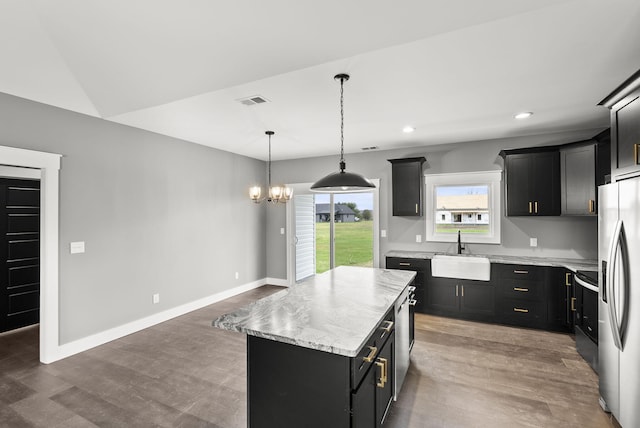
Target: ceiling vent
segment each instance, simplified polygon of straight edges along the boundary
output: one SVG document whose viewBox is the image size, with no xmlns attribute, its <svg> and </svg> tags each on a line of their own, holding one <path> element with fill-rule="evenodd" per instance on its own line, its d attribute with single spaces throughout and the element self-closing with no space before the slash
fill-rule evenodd
<svg viewBox="0 0 640 428">
<path fill-rule="evenodd" d="M 250 106 L 258 104 L 261 104 L 269 102 L 266 98 L 265 98 L 261 96 L 258 95 L 254 96 L 238 99 L 239 102 L 244 105 Z"/>
</svg>

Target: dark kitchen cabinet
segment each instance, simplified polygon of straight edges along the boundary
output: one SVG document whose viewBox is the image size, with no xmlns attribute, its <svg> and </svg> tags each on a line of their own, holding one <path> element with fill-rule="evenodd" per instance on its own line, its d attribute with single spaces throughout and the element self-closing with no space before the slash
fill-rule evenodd
<svg viewBox="0 0 640 428">
<path fill-rule="evenodd" d="M 382 428 L 392 401 L 394 378 L 395 349 L 394 308 L 392 308 L 365 342 L 357 356 L 349 357 L 249 335 L 247 339 L 248 367 L 248 426 L 255 428 L 294 427 L 324 428 L 328 427 L 343 428 Z"/>
<path fill-rule="evenodd" d="M 556 267 L 552 269 L 548 292 L 548 328 L 561 331 L 573 331 L 575 303 L 573 281 L 573 272 L 563 268 Z"/>
<path fill-rule="evenodd" d="M 558 149 L 554 148 L 551 150 L 527 149 L 505 150 L 500 153 L 505 160 L 506 180 L 506 206 L 507 216 L 549 216 L 560 215 L 560 155 Z"/>
<path fill-rule="evenodd" d="M 415 293 L 415 297 L 416 302 L 414 306 L 416 312 L 425 313 L 425 309 L 424 305 L 425 299 L 425 280 L 430 274 L 431 269 L 430 260 L 424 259 L 405 258 L 397 257 L 386 257 L 386 268 L 391 269 L 408 270 L 417 272 L 413 284 L 416 288 Z"/>
<path fill-rule="evenodd" d="M 390 159 L 392 166 L 392 212 L 393 216 L 422 216 L 423 210 L 423 183 L 424 179 L 422 171 L 423 165 L 426 160 L 424 157 L 413 157 L 415 158 Z"/>
<path fill-rule="evenodd" d="M 585 145 L 565 147 L 560 150 L 561 162 L 561 211 L 562 215 L 596 215 L 596 144 L 594 141 L 593 143 Z"/>
<path fill-rule="evenodd" d="M 489 282 L 465 280 L 448 278 L 434 277 L 429 277 L 426 284 L 426 302 L 425 306 L 427 313 L 484 321 L 493 321 L 495 310 L 494 286 Z"/>
<path fill-rule="evenodd" d="M 611 174 L 614 181 L 640 174 L 640 69 L 603 100 L 599 104 L 611 109 L 610 117 L 611 129 Z"/>
<path fill-rule="evenodd" d="M 547 324 L 547 295 L 545 285 L 547 278 L 547 267 L 536 266 L 501 264 L 492 264 L 492 269 L 497 279 L 498 299 L 498 312 L 497 317 L 499 322 L 512 325 L 537 328 L 544 328 Z"/>
<path fill-rule="evenodd" d="M 610 146 L 609 129 L 586 142 L 579 142 L 560 146 L 561 172 L 561 215 L 566 216 L 597 216 L 597 186 L 605 184 L 606 176 L 610 174 Z"/>
</svg>

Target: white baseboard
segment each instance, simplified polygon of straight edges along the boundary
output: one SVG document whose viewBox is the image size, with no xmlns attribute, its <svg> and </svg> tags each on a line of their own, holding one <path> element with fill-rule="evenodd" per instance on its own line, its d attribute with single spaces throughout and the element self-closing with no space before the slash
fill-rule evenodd
<svg viewBox="0 0 640 428">
<path fill-rule="evenodd" d="M 266 280 L 266 284 L 279 286 L 288 287 L 289 287 L 289 282 L 287 279 L 273 278 L 267 277 Z"/>
<path fill-rule="evenodd" d="M 114 328 L 65 344 L 59 345 L 53 354 L 48 360 L 42 362 L 47 364 L 79 353 L 147 328 L 204 307 L 267 284 L 274 284 L 268 279 L 262 279 L 226 290 L 195 301 L 184 304 Z"/>
</svg>

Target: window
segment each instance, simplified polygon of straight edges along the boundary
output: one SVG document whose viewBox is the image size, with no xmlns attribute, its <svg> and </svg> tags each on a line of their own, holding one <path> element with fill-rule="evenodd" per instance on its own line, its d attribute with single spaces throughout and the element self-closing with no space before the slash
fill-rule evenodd
<svg viewBox="0 0 640 428">
<path fill-rule="evenodd" d="M 456 242 L 458 231 L 460 231 L 464 242 L 500 244 L 500 223 L 501 171 L 490 171 L 488 172 L 478 172 L 425 175 L 426 189 L 426 214 L 427 228 L 426 235 L 427 241 L 442 242 Z"/>
</svg>

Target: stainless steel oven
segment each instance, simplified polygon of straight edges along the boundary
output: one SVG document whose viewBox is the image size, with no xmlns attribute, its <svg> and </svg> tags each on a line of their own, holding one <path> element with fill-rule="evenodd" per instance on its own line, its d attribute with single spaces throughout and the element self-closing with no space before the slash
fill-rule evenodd
<svg viewBox="0 0 640 428">
<path fill-rule="evenodd" d="M 590 365 L 594 371 L 598 372 L 598 271 L 577 271 L 574 277 L 574 281 L 575 299 L 574 303 L 575 313 L 575 326 L 576 348 L 579 353 Z"/>
</svg>

